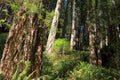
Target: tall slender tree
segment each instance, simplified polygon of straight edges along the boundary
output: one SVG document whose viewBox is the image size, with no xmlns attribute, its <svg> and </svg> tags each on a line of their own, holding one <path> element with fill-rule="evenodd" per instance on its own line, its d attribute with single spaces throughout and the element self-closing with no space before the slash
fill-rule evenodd
<svg viewBox="0 0 120 80">
<path fill-rule="evenodd" d="M 70 43 L 71 47 L 71 49 L 75 49 L 76 45 L 75 47 L 76 43 L 76 0 L 73 0 L 72 7 L 72 24 L 71 37 Z"/>
<path fill-rule="evenodd" d="M 58 0 L 56 4 L 55 13 L 55 14 L 53 18 L 53 19 L 50 30 L 47 43 L 46 47 L 46 51 L 47 53 L 51 53 L 53 44 L 55 39 L 58 25 L 60 14 L 62 2 L 62 0 Z"/>
</svg>

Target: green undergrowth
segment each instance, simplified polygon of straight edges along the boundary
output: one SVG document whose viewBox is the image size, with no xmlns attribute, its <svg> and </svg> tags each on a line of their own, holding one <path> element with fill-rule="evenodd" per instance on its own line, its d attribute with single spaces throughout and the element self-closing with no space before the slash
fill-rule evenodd
<svg viewBox="0 0 120 80">
<path fill-rule="evenodd" d="M 82 58 L 80 60 L 80 53 L 78 52 L 77 51 L 74 55 L 72 51 L 69 55 L 67 54 L 65 55 L 53 53 L 51 54 L 44 54 L 43 57 L 43 61 L 42 74 L 41 78 L 44 79 L 42 78 L 46 78 L 46 80 L 55 80 L 57 78 L 62 77 L 60 78 L 67 76 L 67 72 L 72 70 L 77 63 L 81 60 L 85 60 Z"/>
<path fill-rule="evenodd" d="M 69 41 L 63 38 L 62 39 L 60 38 L 58 39 L 56 39 L 53 45 L 53 51 L 52 52 L 63 54 L 69 53 L 70 50 L 70 46 Z"/>
<path fill-rule="evenodd" d="M 65 80 L 67 79 L 70 80 L 68 79 L 79 80 L 120 80 L 120 71 L 114 70 L 116 69 L 110 69 L 112 68 L 107 69 L 102 67 L 94 66 L 84 62 L 80 62 L 74 67 L 73 71 L 69 71 L 68 75 L 69 73 L 69 77 L 65 78 Z"/>
<path fill-rule="evenodd" d="M 120 71 L 118 71 L 114 69 L 108 69 L 101 67 L 95 66 L 88 64 L 88 52 L 84 52 L 74 51 L 69 54 L 65 55 L 63 55 L 54 53 L 50 54 L 46 54 L 46 52 L 43 56 L 43 59 L 42 74 L 40 78 L 42 80 L 120 80 Z"/>
<path fill-rule="evenodd" d="M 27 75 L 28 72 L 30 68 L 31 63 L 29 62 L 31 61 L 22 61 L 22 60 L 17 64 L 17 68 L 15 72 L 12 76 L 12 79 L 10 80 L 30 80 L 31 76 L 33 75 L 35 71 L 34 70 L 31 74 Z M 20 68 L 22 64 L 22 68 L 24 65 L 24 70 L 23 68 L 22 73 L 20 69 Z"/>
</svg>

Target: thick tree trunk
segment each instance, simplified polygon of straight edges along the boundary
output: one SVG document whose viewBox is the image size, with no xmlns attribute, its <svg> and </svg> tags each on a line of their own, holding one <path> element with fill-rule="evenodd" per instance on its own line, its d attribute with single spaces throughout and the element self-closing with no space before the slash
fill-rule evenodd
<svg viewBox="0 0 120 80">
<path fill-rule="evenodd" d="M 96 27 L 95 23 L 91 23 L 89 27 L 89 41 L 90 53 L 90 57 L 89 62 L 94 65 L 97 65 L 97 56 L 95 52 L 95 39 Z"/>
<path fill-rule="evenodd" d="M 100 27 L 99 22 L 100 24 L 98 16 L 98 2 L 100 1 L 96 0 L 95 0 L 95 4 L 91 4 L 93 3 L 93 0 L 89 0 L 89 7 L 92 7 L 90 8 L 89 8 L 89 12 L 92 12 L 91 14 L 89 13 L 89 19 L 91 22 L 89 28 L 89 41 L 90 53 L 90 57 L 89 62 L 94 65 L 100 65 L 101 67 L 102 63 L 102 59 L 100 51 L 101 47 L 101 36 Z"/>
<path fill-rule="evenodd" d="M 46 47 L 46 51 L 47 53 L 51 53 L 53 44 L 55 39 L 58 25 L 60 14 L 62 2 L 62 0 L 58 0 L 56 6 L 55 10 L 55 14 L 53 18 L 52 25 L 51 23 L 51 28 L 49 34 L 47 43 Z"/>
<path fill-rule="evenodd" d="M 43 32 L 38 26 L 38 14 L 33 14 L 35 15 L 30 14 L 26 14 L 26 11 L 19 11 L 14 18 L 13 24 L 8 36 L 5 47 L 3 55 L 1 61 L 1 66 L 2 76 L 4 80 L 11 80 L 11 78 L 14 73 L 15 72 L 17 63 L 21 60 L 26 61 L 30 61 L 31 63 L 30 69 L 29 73 L 30 72 L 36 71 L 35 74 L 37 78 L 40 73 L 41 69 L 41 58 L 42 52 L 41 54 L 42 50 L 42 32 Z M 25 67 L 20 67 L 20 69 L 22 69 Z M 21 19 L 20 17 L 21 15 Z"/>
<path fill-rule="evenodd" d="M 73 9 L 72 13 L 73 11 L 72 16 L 72 25 L 71 38 L 70 42 L 71 48 L 72 49 L 70 50 L 75 49 L 76 41 L 76 14 L 75 7 L 76 9 L 75 4 L 75 0 L 73 0 L 73 4 L 72 9 L 73 7 L 72 11 Z"/>
<path fill-rule="evenodd" d="M 89 46 L 90 52 L 90 56 L 89 60 L 90 64 L 97 65 L 97 57 L 95 47 L 95 37 L 96 29 L 96 25 L 94 21 L 93 23 L 93 19 L 96 17 L 92 15 L 94 15 L 94 10 L 93 12 L 94 7 L 93 3 L 92 5 L 93 0 L 89 0 L 89 4 L 88 2 L 89 6 L 88 15 L 88 19 L 90 22 L 88 29 L 89 33 Z"/>
</svg>

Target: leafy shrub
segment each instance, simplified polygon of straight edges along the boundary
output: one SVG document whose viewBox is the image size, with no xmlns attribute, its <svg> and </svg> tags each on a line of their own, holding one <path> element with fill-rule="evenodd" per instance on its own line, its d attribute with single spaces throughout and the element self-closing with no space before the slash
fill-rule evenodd
<svg viewBox="0 0 120 80">
<path fill-rule="evenodd" d="M 89 62 L 89 52 L 85 51 L 81 52 L 82 51 L 71 51 L 70 54 L 71 58 L 79 59 L 80 61 Z"/>
<path fill-rule="evenodd" d="M 45 54 L 44 52 L 43 56 L 42 60 L 43 58 L 42 62 L 43 60 L 42 71 L 42 76 L 39 78 L 46 80 L 64 80 L 64 78 L 68 78 L 67 76 L 69 75 L 67 74 L 68 72 L 73 70 L 76 65 L 82 60 L 85 60 L 88 54 L 86 53 L 82 53 L 79 51 L 73 51 L 68 54 L 63 55 L 59 54 L 51 53 L 53 54 Z M 68 80 L 70 80 L 69 78 Z"/>
<path fill-rule="evenodd" d="M 77 61 L 73 60 L 73 57 L 72 60 L 70 56 L 67 56 L 58 54 L 54 54 L 54 56 L 52 55 L 53 56 L 46 54 L 48 55 L 44 54 L 43 56 L 43 60 L 42 73 L 41 79 L 50 80 L 60 80 L 60 78 L 66 74 L 68 70 L 72 69 L 72 68 L 76 62 Z"/>
<path fill-rule="evenodd" d="M 69 42 L 65 39 L 59 39 L 55 40 L 55 41 L 53 45 L 53 51 L 57 53 L 64 53 L 62 54 L 67 53 L 70 51 L 70 46 Z"/>
</svg>

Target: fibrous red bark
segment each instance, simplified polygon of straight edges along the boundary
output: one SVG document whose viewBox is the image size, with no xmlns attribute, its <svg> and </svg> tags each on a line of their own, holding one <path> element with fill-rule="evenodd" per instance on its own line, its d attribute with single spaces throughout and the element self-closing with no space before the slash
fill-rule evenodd
<svg viewBox="0 0 120 80">
<path fill-rule="evenodd" d="M 42 32 L 43 32 L 41 28 L 38 27 L 39 23 L 38 15 L 37 13 L 33 14 L 26 14 L 26 11 L 22 10 L 24 11 L 21 11 L 17 12 L 17 13 L 14 18 L 13 23 L 13 24 L 9 33 L 5 46 L 3 54 L 1 61 L 1 66 L 2 76 L 4 80 L 11 80 L 11 78 L 14 73 L 16 69 L 17 63 L 21 60 L 25 61 L 29 61 L 31 62 L 31 66 L 29 72 L 37 71 L 35 73 L 35 74 L 37 78 L 40 73 L 41 67 L 41 60 L 42 44 Z M 22 66 L 21 69 L 23 69 Z"/>
</svg>

